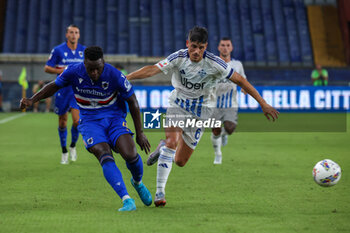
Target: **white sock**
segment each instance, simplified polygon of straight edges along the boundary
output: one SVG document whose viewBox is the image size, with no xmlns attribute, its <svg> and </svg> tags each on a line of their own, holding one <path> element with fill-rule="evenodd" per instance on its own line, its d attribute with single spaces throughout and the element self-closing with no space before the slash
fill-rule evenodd
<svg viewBox="0 0 350 233">
<path fill-rule="evenodd" d="M 172 168 L 173 161 L 175 154 L 176 150 L 171 149 L 165 146 L 164 146 L 160 148 L 160 155 L 158 160 L 157 173 L 157 193 L 162 192 L 165 194 L 165 188 L 168 178 L 169 175 Z"/>
<path fill-rule="evenodd" d="M 123 201 L 127 199 L 132 198 L 128 195 L 124 195 L 122 198 L 122 202 Z"/>
<path fill-rule="evenodd" d="M 214 150 L 216 156 L 218 155 L 222 155 L 221 151 L 222 141 L 221 135 L 215 136 L 212 132 L 211 139 Z"/>
</svg>

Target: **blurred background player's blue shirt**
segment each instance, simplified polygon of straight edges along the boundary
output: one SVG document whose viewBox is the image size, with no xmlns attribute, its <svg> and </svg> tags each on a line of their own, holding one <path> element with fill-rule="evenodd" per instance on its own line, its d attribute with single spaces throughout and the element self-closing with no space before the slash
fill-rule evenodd
<svg viewBox="0 0 350 233">
<path fill-rule="evenodd" d="M 84 51 L 86 47 L 78 43 L 77 48 L 77 49 L 73 51 L 68 47 L 66 42 L 63 43 L 53 48 L 46 64 L 47 65 L 55 68 L 59 68 L 63 69 L 69 65 L 77 63 L 83 62 L 84 58 Z M 70 87 L 65 88 L 61 89 L 55 94 L 58 95 L 62 95 L 68 98 L 73 98 L 73 92 Z"/>
<path fill-rule="evenodd" d="M 98 81 L 96 82 L 92 81 L 88 75 L 85 68 L 84 63 L 80 63 L 69 66 L 62 74 L 58 76 L 55 82 L 59 87 L 63 87 L 71 85 L 74 93 L 74 95 L 80 110 L 80 116 L 82 120 L 99 119 L 118 116 L 125 118 L 127 113 L 125 100 L 134 94 L 133 87 L 122 73 L 111 65 L 106 63 L 103 71 Z"/>
</svg>

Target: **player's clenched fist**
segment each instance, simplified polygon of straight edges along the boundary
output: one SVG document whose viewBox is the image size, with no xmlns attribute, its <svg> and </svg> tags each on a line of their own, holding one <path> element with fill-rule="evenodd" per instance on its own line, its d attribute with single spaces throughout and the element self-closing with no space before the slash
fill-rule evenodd
<svg viewBox="0 0 350 233">
<path fill-rule="evenodd" d="M 23 109 L 27 108 L 28 107 L 32 106 L 33 102 L 31 99 L 26 98 L 22 98 L 20 102 L 20 108 Z"/>
</svg>

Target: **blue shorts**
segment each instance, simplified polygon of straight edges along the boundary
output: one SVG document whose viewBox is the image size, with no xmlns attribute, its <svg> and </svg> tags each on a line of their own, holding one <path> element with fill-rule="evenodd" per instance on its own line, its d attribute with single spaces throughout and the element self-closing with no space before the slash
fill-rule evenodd
<svg viewBox="0 0 350 233">
<path fill-rule="evenodd" d="M 82 136 L 84 144 L 87 149 L 97 144 L 104 142 L 109 144 L 113 148 L 115 147 L 117 140 L 121 135 L 125 134 L 129 134 L 133 135 L 132 131 L 129 128 L 128 130 L 125 118 L 117 116 L 116 117 L 104 118 L 103 119 L 91 120 L 80 119 L 79 126 L 78 124 L 78 129 Z"/>
<path fill-rule="evenodd" d="M 68 112 L 70 108 L 79 109 L 79 108 L 76 102 L 72 88 L 70 86 L 62 88 L 56 92 L 55 97 L 55 105 L 54 112 L 58 115 L 63 115 Z"/>
</svg>

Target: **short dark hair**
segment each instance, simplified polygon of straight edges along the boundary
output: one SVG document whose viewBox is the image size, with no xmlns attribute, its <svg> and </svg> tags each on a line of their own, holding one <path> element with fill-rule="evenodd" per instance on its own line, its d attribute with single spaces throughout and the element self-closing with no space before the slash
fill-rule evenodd
<svg viewBox="0 0 350 233">
<path fill-rule="evenodd" d="M 84 51 L 84 55 L 85 59 L 88 59 L 92 61 L 95 61 L 101 58 L 103 58 L 103 51 L 101 47 L 97 46 L 89 46 L 91 47 L 87 47 Z"/>
<path fill-rule="evenodd" d="M 229 37 L 223 37 L 219 40 L 222 41 L 220 40 L 227 41 L 228 40 L 232 42 L 231 38 Z"/>
<path fill-rule="evenodd" d="M 67 33 L 69 28 L 72 27 L 78 28 L 79 30 L 79 27 L 78 26 L 74 24 L 71 24 L 67 26 L 66 29 L 66 33 Z"/>
<path fill-rule="evenodd" d="M 188 35 L 188 39 L 190 42 L 207 43 L 208 39 L 208 32 L 206 28 L 205 27 L 195 26 L 190 30 Z"/>
</svg>

